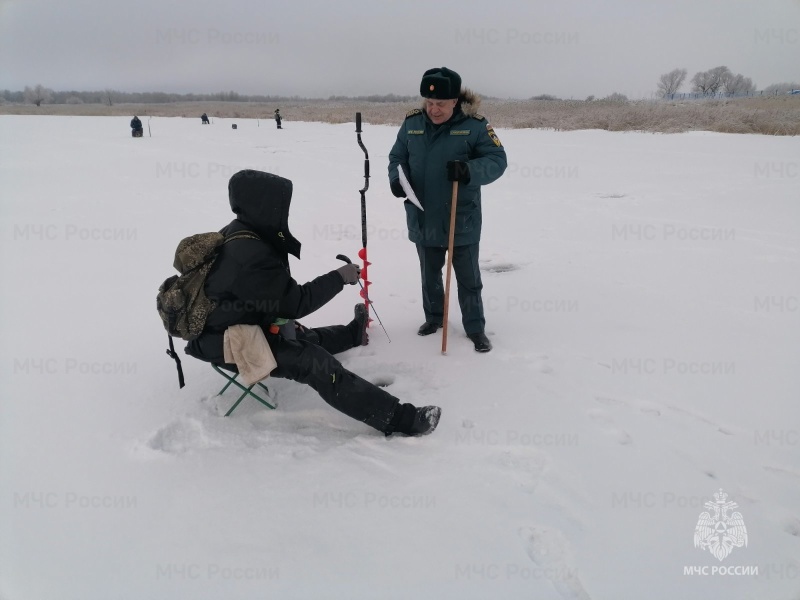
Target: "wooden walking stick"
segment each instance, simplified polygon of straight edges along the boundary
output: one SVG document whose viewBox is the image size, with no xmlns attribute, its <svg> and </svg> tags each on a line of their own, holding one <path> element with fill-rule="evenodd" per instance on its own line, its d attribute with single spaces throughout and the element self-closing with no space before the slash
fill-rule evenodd
<svg viewBox="0 0 800 600">
<path fill-rule="evenodd" d="M 456 224 L 456 213 L 458 190 L 458 181 L 453 181 L 452 186 L 451 209 L 449 235 L 447 255 L 447 267 L 444 304 L 442 344 L 441 353 L 446 356 L 449 307 L 449 298 L 451 279 L 452 256 L 454 245 L 454 239 Z"/>
</svg>

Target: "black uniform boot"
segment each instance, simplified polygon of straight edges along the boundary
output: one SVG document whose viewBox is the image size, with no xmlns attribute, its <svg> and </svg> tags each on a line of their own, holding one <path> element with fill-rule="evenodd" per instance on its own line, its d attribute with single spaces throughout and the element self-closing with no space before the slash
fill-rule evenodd
<svg viewBox="0 0 800 600">
<path fill-rule="evenodd" d="M 492 349 L 492 345 L 488 338 L 484 332 L 478 332 L 476 333 L 468 334 L 469 339 L 473 341 L 475 350 L 482 353 L 488 352 Z"/>
<path fill-rule="evenodd" d="M 418 335 L 422 336 L 426 336 L 435 333 L 443 325 L 435 323 L 427 322 L 420 326 L 418 331 Z"/>
</svg>

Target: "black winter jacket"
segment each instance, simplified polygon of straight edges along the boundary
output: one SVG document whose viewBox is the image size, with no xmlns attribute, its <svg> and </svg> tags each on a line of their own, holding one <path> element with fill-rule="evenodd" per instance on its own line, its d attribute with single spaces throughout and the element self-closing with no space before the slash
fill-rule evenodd
<svg viewBox="0 0 800 600">
<path fill-rule="evenodd" d="M 238 216 L 220 232 L 227 235 L 242 231 L 253 231 L 260 239 L 237 239 L 223 245 L 206 280 L 204 289 L 208 298 L 218 304 L 210 314 L 202 334 L 186 346 L 186 352 L 199 359 L 217 363 L 223 363 L 222 341 L 225 329 L 232 324 L 256 324 L 266 329 L 278 319 L 299 319 L 313 312 L 328 302 L 343 289 L 344 283 L 340 274 L 334 270 L 300 286 L 291 276 L 288 255 L 300 256 L 300 242 L 293 237 L 288 229 L 288 217 L 292 191 L 292 182 L 276 175 L 257 171 L 247 170 L 236 173 L 229 182 L 229 197 L 231 208 Z"/>
</svg>

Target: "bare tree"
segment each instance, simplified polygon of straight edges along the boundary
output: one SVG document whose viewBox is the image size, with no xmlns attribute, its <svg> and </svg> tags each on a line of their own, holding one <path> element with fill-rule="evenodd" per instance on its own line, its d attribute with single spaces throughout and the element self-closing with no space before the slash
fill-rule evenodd
<svg viewBox="0 0 800 600">
<path fill-rule="evenodd" d="M 657 89 L 660 96 L 670 96 L 676 93 L 683 84 L 687 75 L 687 69 L 675 69 L 668 73 L 661 75 L 659 81 Z"/>
<path fill-rule="evenodd" d="M 723 90 L 725 94 L 733 96 L 751 93 L 755 91 L 756 87 L 751 78 L 747 78 L 740 74 L 730 74 L 723 82 Z"/>
<path fill-rule="evenodd" d="M 697 72 L 690 82 L 693 84 L 693 91 L 701 93 L 705 95 L 713 95 L 717 93 L 723 85 L 726 79 L 732 75 L 728 67 L 724 66 L 719 66 L 704 72 Z"/>
<path fill-rule="evenodd" d="M 115 94 L 114 90 L 109 89 L 105 89 L 107 90 L 104 90 L 103 95 L 104 103 L 108 105 L 108 106 L 112 106 L 113 104 L 113 95 Z"/>
<path fill-rule="evenodd" d="M 54 91 L 48 88 L 44 88 L 41 84 L 38 84 L 33 88 L 26 86 L 23 93 L 25 101 L 34 104 L 38 107 L 43 103 L 47 103 L 52 101 Z"/>
</svg>

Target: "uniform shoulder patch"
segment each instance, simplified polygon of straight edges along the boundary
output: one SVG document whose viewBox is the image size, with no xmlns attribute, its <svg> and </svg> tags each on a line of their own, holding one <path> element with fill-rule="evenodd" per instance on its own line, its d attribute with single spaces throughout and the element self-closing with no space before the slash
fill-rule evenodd
<svg viewBox="0 0 800 600">
<path fill-rule="evenodd" d="M 498 137 L 494 131 L 492 126 L 487 122 L 486 125 L 487 132 L 490 138 L 496 146 L 501 147 L 502 145 Z"/>
<path fill-rule="evenodd" d="M 486 121 L 486 117 L 480 114 L 477 113 L 473 115 L 473 119 L 474 118 L 480 121 Z"/>
<path fill-rule="evenodd" d="M 408 118 L 418 114 L 419 114 L 423 113 L 421 109 L 413 109 L 409 111 L 406 114 L 405 118 Z"/>
</svg>

